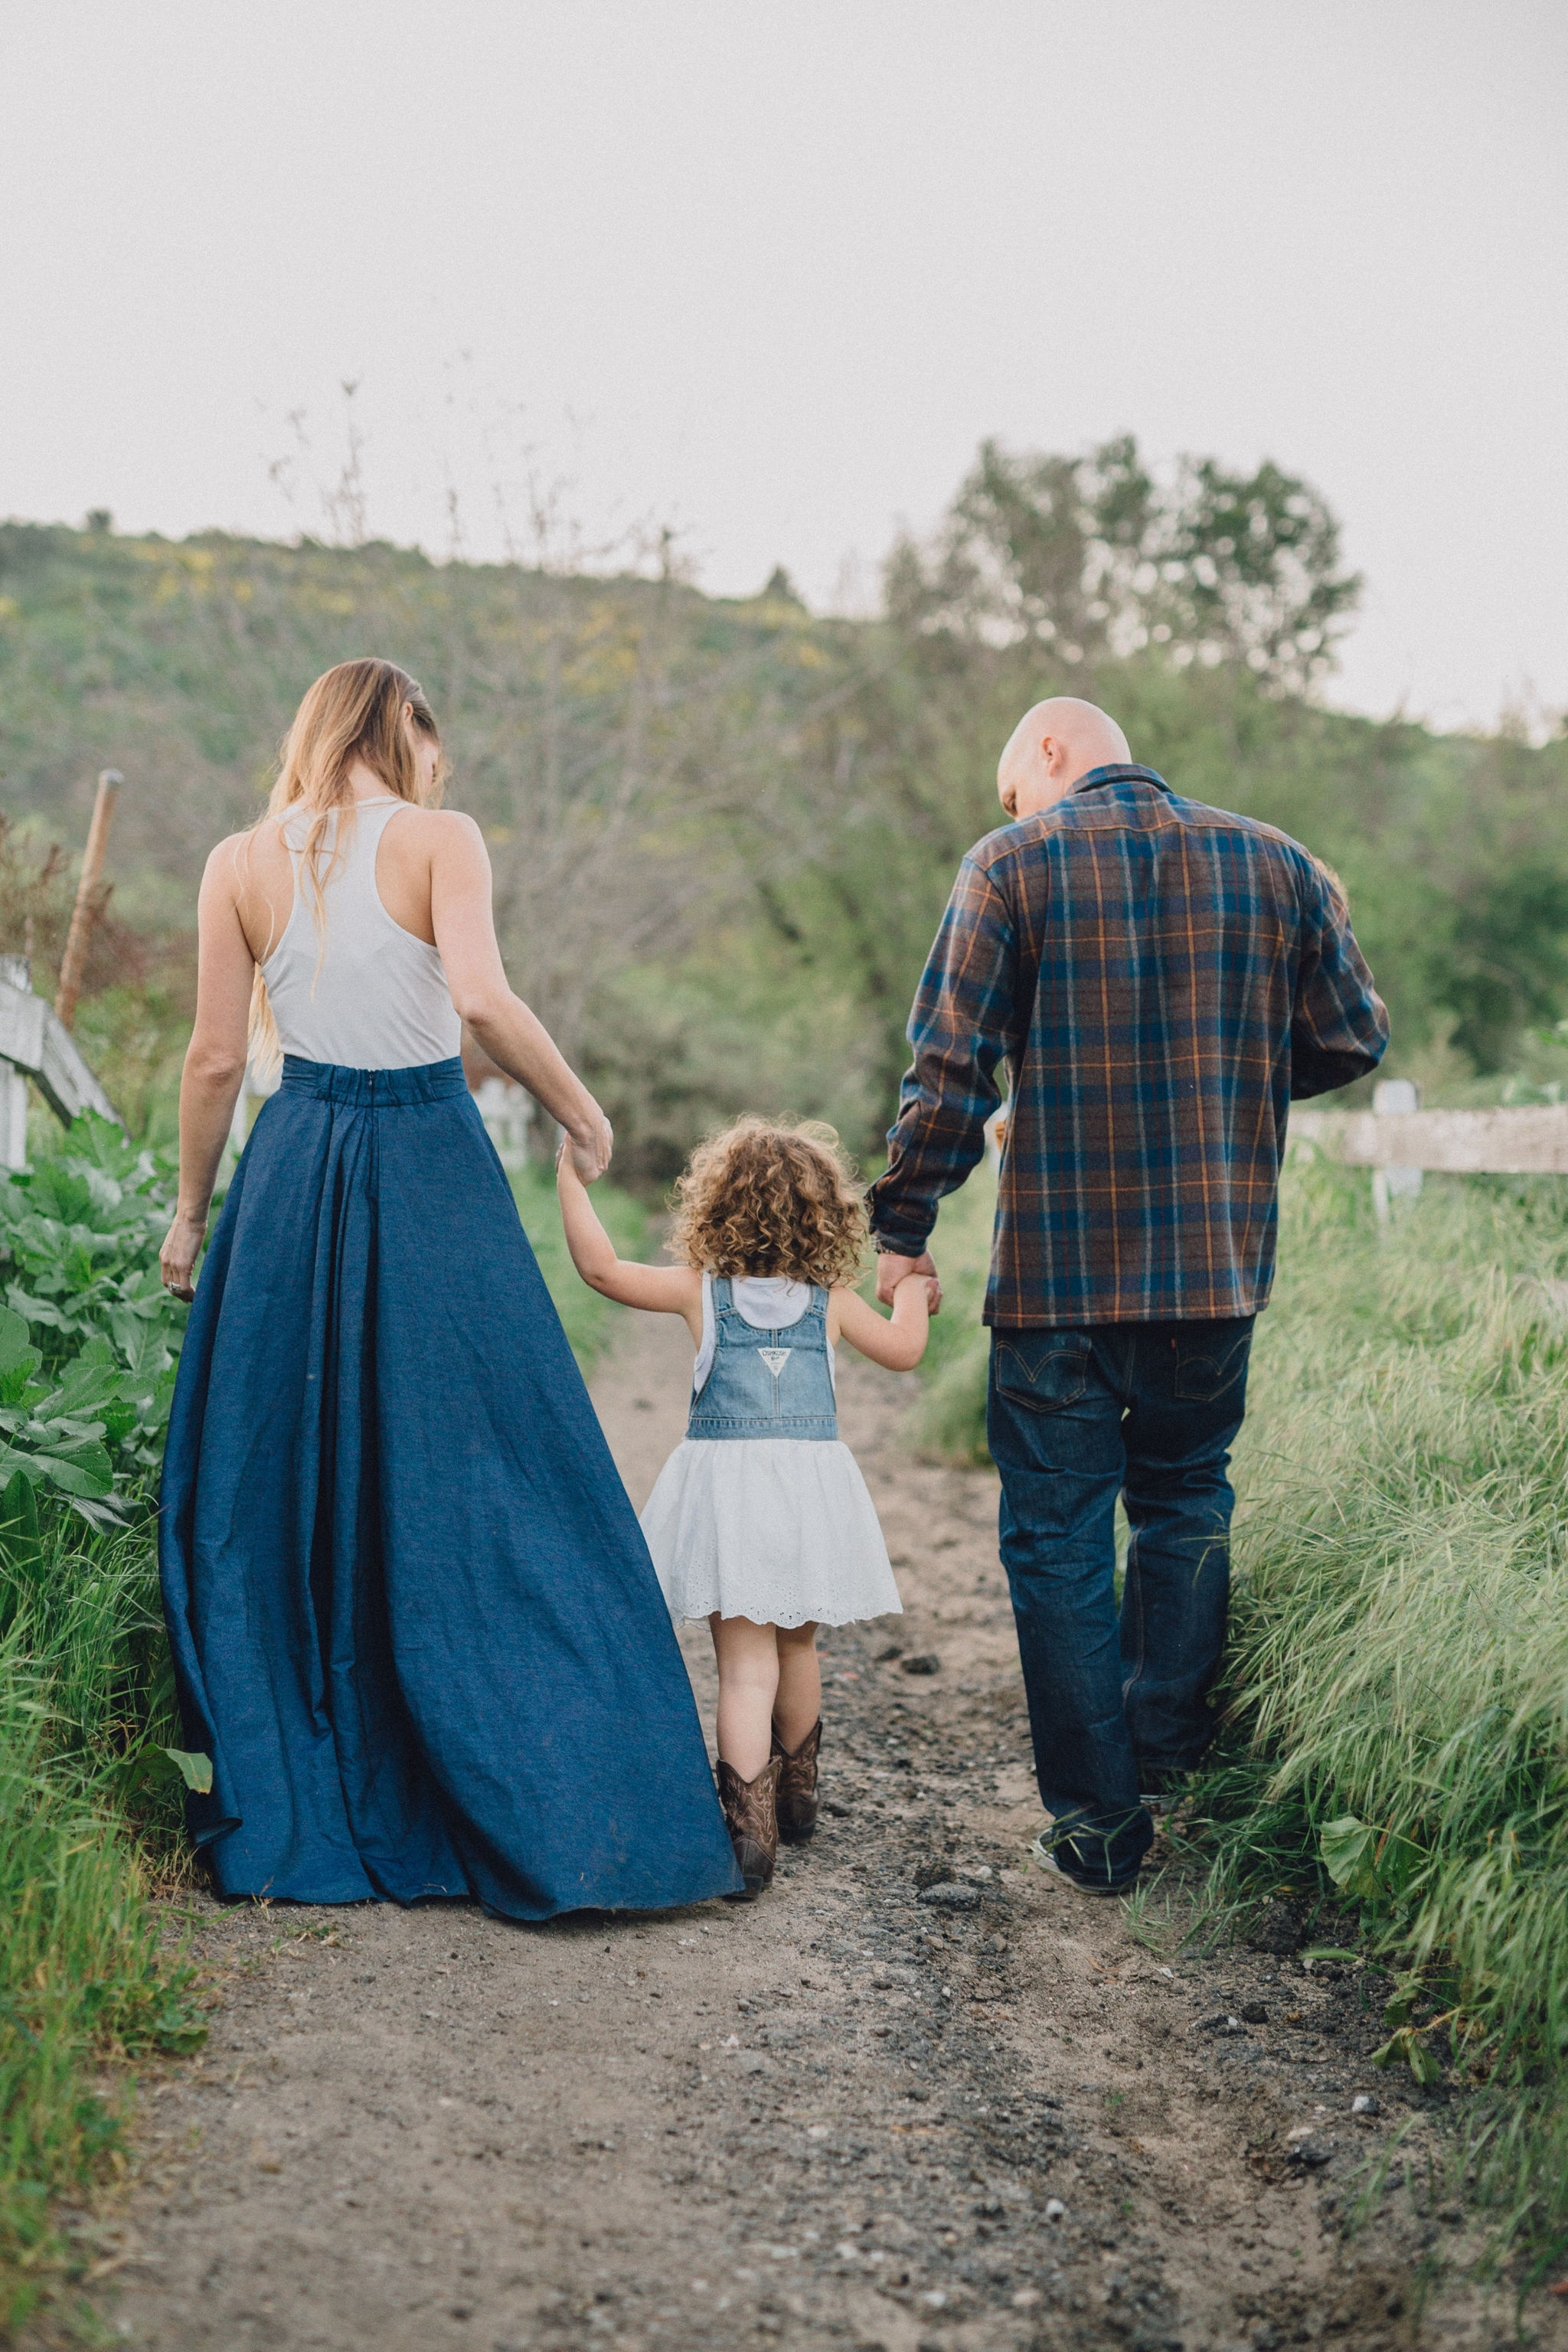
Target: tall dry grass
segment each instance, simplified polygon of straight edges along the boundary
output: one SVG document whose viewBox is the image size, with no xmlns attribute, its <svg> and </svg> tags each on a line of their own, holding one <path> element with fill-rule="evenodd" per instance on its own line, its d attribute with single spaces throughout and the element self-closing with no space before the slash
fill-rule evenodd
<svg viewBox="0 0 1568 2352">
<path fill-rule="evenodd" d="M 1224 1910 L 1285 1889 L 1351 1914 L 1365 1948 L 1397 1973 L 1384 2063 L 1466 2086 L 1458 2158 L 1497 2222 L 1492 2249 L 1526 2248 L 1542 2260 L 1568 2242 L 1568 1184 L 1432 1179 L 1384 1232 L 1374 1226 L 1366 1179 L 1294 1156 L 1282 1186 L 1279 1279 L 1255 1342 L 1248 1418 L 1237 1451 L 1236 1584 L 1218 1738 L 1186 1812 L 1185 1841 Z M 954 1323 L 927 1388 L 917 1424 L 924 1440 L 954 1459 L 983 1459 L 985 1339 L 974 1331 L 990 1210 L 983 1181 L 949 1206 L 937 1242 Z"/>
<path fill-rule="evenodd" d="M 1568 1205 L 1560 1184 L 1433 1181 L 1382 1235 L 1370 1217 L 1364 1180 L 1297 1160 L 1288 1175 L 1279 1286 L 1259 1334 L 1247 1429 L 1237 1454 L 1237 1579 L 1221 1738 L 1195 1801 L 1191 1834 L 1206 1855 L 1215 1892 L 1237 1897 L 1286 1883 L 1333 1896 L 1357 1915 L 1367 1944 L 1403 1977 L 1389 2011 L 1385 2062 L 1473 2087 L 1460 2141 L 1472 2189 L 1496 2210 L 1501 2243 L 1548 2251 L 1568 2237 L 1568 1565 L 1563 1504 L 1568 1439 Z"/>
</svg>

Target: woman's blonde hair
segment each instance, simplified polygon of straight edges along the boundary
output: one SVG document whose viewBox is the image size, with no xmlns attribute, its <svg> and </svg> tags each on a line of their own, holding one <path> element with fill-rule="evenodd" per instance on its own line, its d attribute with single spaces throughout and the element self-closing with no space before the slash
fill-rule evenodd
<svg viewBox="0 0 1568 2352">
<path fill-rule="evenodd" d="M 719 1276 L 771 1275 L 832 1287 L 854 1283 L 861 1270 L 867 1237 L 867 1218 L 855 1171 L 834 1129 L 822 1122 L 772 1120 L 750 1114 L 709 1138 L 693 1155 L 676 1187 L 677 1212 L 668 1246 L 679 1263 Z"/>
<path fill-rule="evenodd" d="M 363 760 L 393 796 L 414 804 L 438 804 L 445 776 L 444 763 L 437 766 L 432 791 L 422 793 L 415 753 L 402 719 L 407 709 L 417 730 L 439 744 L 436 719 L 423 689 L 408 673 L 387 660 L 365 657 L 339 664 L 318 678 L 306 693 L 280 745 L 279 771 L 261 824 L 299 809 L 309 813 L 301 846 L 300 879 L 325 952 L 325 887 L 342 859 L 354 809 L 347 777 L 356 760 Z M 260 967 L 265 956 L 257 961 L 248 1027 L 250 1060 L 262 1075 L 276 1069 L 282 1055 Z M 340 816 L 329 851 L 326 838 L 333 814 Z"/>
</svg>

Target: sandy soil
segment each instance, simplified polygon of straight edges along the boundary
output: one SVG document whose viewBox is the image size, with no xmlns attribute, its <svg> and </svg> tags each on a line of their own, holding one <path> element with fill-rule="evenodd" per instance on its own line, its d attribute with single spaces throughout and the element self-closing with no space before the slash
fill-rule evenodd
<svg viewBox="0 0 1568 2352">
<path fill-rule="evenodd" d="M 826 1819 L 763 1902 L 639 1920 L 590 1916 L 520 1929 L 466 1908 L 195 1908 L 195 1944 L 216 1986 L 209 2049 L 143 2091 L 139 2182 L 116 2210 L 79 2219 L 108 2328 L 158 2352 L 307 2347 L 507 2352 L 784 2346 L 942 2352 L 1125 2345 L 1135 2352 L 1310 2343 L 1490 2346 L 1514 2341 L 1511 2301 L 1428 2283 L 1466 2230 L 1426 2169 L 1444 2126 L 1443 2099 L 1374 2074 L 1375 2011 L 1353 1969 L 1302 1966 L 1291 1920 L 1269 1921 L 1258 1948 L 1192 1959 L 1174 1948 L 1159 1895 L 1142 1926 L 1026 1865 L 1038 1825 L 1009 1609 L 994 1548 L 994 1479 L 917 1463 L 898 1441 L 909 1388 L 854 1360 L 844 1368 L 843 1420 L 881 1508 L 908 1614 L 826 1639 Z M 675 1324 L 638 1318 L 595 1392 L 633 1496 L 639 1504 L 680 1427 L 689 1345 Z M 1342 2229 L 1358 2167 L 1395 2142 L 1409 2180 L 1354 2239 Z M 689 1629 L 685 1647 L 707 1721 L 713 1694 L 705 1629 Z M 1563 2305 L 1545 2300 L 1530 2320 L 1538 2342 L 1568 2341 Z M 1376 2117 L 1352 2116 L 1358 2092 L 1380 2102 Z"/>
</svg>

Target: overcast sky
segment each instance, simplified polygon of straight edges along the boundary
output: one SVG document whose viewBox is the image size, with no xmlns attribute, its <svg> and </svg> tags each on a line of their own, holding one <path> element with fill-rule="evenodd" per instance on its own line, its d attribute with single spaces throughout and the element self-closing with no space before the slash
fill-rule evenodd
<svg viewBox="0 0 1568 2352">
<path fill-rule="evenodd" d="M 344 462 L 346 381 L 353 381 L 370 530 L 449 551 L 491 556 L 527 541 L 531 477 L 596 545 L 618 531 L 669 524 L 710 590 L 753 590 L 782 562 L 815 606 L 868 601 L 894 530 L 932 525 L 983 437 L 1067 450 L 1131 429 L 1155 460 L 1209 452 L 1239 467 L 1270 456 L 1327 493 L 1368 590 L 1333 698 L 1448 725 L 1489 722 L 1506 704 L 1568 705 L 1568 13 L 1558 0 L 5 0 L 6 127 L 0 159 L 0 512 L 70 521 L 102 505 L 124 530 L 329 530 L 321 502 Z"/>
</svg>

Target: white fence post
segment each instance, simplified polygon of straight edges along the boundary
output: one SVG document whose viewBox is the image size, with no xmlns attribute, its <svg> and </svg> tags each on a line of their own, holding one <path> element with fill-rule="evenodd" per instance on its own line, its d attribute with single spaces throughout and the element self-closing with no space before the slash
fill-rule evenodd
<svg viewBox="0 0 1568 2352">
<path fill-rule="evenodd" d="M 1422 1189 L 1423 1174 L 1419 1166 L 1378 1166 L 1372 1173 L 1372 1195 L 1375 1220 L 1381 1226 L 1389 1223 L 1392 1198 L 1418 1196 Z M 1373 1107 L 1374 1116 L 1395 1117 L 1412 1114 L 1419 1109 L 1419 1090 L 1414 1082 L 1404 1079 L 1381 1080 L 1373 1087 Z"/>
<path fill-rule="evenodd" d="M 503 1076 L 494 1076 L 483 1079 L 474 1092 L 474 1100 L 488 1132 L 504 1165 L 510 1169 L 526 1161 L 534 1104 L 524 1087 Z"/>
<path fill-rule="evenodd" d="M 0 1058 L 0 1164 L 17 1171 L 26 1166 L 27 1097 L 26 1080 L 11 1059 Z M 0 979 L 26 992 L 31 992 L 30 965 L 26 956 L 0 955 Z"/>
<path fill-rule="evenodd" d="M 0 955 L 0 1157 L 8 1167 L 26 1165 L 27 1114 L 26 1080 L 31 1078 L 64 1127 L 86 1109 L 121 1124 L 110 1101 L 52 1007 L 32 992 L 29 961 L 25 956 Z"/>
<path fill-rule="evenodd" d="M 14 1171 L 26 1166 L 27 1105 L 26 1081 L 9 1061 L 0 1058 L 0 1162 Z"/>
</svg>

